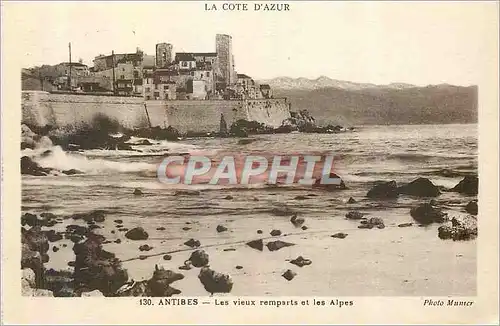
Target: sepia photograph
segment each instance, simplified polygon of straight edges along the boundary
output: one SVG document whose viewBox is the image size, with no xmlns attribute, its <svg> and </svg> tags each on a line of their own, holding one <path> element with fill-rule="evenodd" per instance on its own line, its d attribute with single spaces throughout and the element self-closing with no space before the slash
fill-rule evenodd
<svg viewBox="0 0 500 326">
<path fill-rule="evenodd" d="M 19 106 L 1 109 L 16 111 L 20 120 L 1 120 L 16 132 L 16 152 L 1 157 L 19 168 L 20 206 L 7 217 L 18 231 L 16 263 L 20 297 L 99 297 L 103 298 L 138 297 L 135 307 L 184 304 L 204 305 L 255 305 L 284 309 L 305 304 L 299 298 L 314 297 L 308 304 L 346 309 L 358 303 L 352 297 L 409 297 L 421 299 L 419 307 L 449 307 L 455 309 L 475 309 L 481 271 L 478 265 L 482 232 L 477 225 L 486 217 L 498 229 L 498 215 L 483 216 L 483 209 L 497 215 L 497 199 L 483 200 L 482 182 L 497 183 L 496 176 L 480 173 L 479 139 L 481 110 L 493 111 L 489 126 L 497 127 L 497 108 L 481 105 L 485 62 L 497 65 L 498 52 L 486 52 L 497 39 L 497 2 L 282 2 L 218 1 L 98 2 L 9 2 L 9 23 L 20 25 L 15 37 L 19 70 L 12 80 Z M 498 140 L 497 129 L 488 136 Z M 499 249 L 495 238 L 490 249 Z"/>
</svg>

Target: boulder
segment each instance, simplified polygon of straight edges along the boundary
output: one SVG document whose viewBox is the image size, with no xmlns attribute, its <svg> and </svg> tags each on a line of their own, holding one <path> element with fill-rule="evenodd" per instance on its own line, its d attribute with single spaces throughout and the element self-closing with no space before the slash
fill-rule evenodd
<svg viewBox="0 0 500 326">
<path fill-rule="evenodd" d="M 345 215 L 346 219 L 355 220 L 359 220 L 363 218 L 364 214 L 358 211 L 350 211 Z"/>
<path fill-rule="evenodd" d="M 147 232 L 141 227 L 136 227 L 126 232 L 125 237 L 131 240 L 147 240 L 149 236 Z"/>
<path fill-rule="evenodd" d="M 170 270 L 166 270 L 162 267 L 159 268 L 156 264 L 155 266 L 155 270 L 151 279 L 147 283 L 148 288 L 149 296 L 156 297 L 169 297 L 175 294 L 181 293 L 179 290 L 171 288 L 170 286 L 173 282 L 184 279 L 184 275 L 174 272 Z"/>
<path fill-rule="evenodd" d="M 426 225 L 433 223 L 443 223 L 447 214 L 442 212 L 440 209 L 436 208 L 429 203 L 424 203 L 416 207 L 411 209 L 410 214 L 414 220 L 421 224 Z"/>
<path fill-rule="evenodd" d="M 363 229 L 371 229 L 375 227 L 379 229 L 381 229 L 385 228 L 385 225 L 382 219 L 380 218 L 373 217 L 367 220 L 364 220 L 359 223 L 361 223 L 358 227 L 358 228 Z"/>
<path fill-rule="evenodd" d="M 134 195 L 138 196 L 143 195 L 143 193 L 140 189 L 136 188 L 135 189 L 133 193 Z"/>
<path fill-rule="evenodd" d="M 478 213 L 478 204 L 477 200 L 472 200 L 474 201 L 470 201 L 465 207 L 465 211 L 470 214 L 473 215 L 477 215 Z"/>
<path fill-rule="evenodd" d="M 121 297 L 145 297 L 150 296 L 148 284 L 148 280 L 137 282 L 136 282 L 132 280 L 132 281 L 126 283 L 122 286 L 116 291 L 116 296 Z"/>
<path fill-rule="evenodd" d="M 283 273 L 282 276 L 283 277 L 288 281 L 290 281 L 298 274 L 294 272 L 289 269 Z"/>
<path fill-rule="evenodd" d="M 71 169 L 67 170 L 63 170 L 62 173 L 68 175 L 83 174 L 83 172 L 79 170 L 75 169 Z"/>
<path fill-rule="evenodd" d="M 228 230 L 225 226 L 221 225 L 218 225 L 216 228 L 217 232 L 223 232 Z"/>
<path fill-rule="evenodd" d="M 477 217 L 470 215 L 469 216 L 457 217 L 452 218 L 450 222 L 445 225 L 440 226 L 438 229 L 438 237 L 443 240 L 450 239 L 455 241 L 466 240 L 472 240 L 476 238 L 478 233 L 477 222 Z"/>
<path fill-rule="evenodd" d="M 233 282 L 230 276 L 226 274 L 219 273 L 213 270 L 208 267 L 202 267 L 198 276 L 199 280 L 203 285 L 206 291 L 211 294 L 218 293 L 227 293 L 231 292 L 233 286 Z"/>
<path fill-rule="evenodd" d="M 184 270 L 190 270 L 192 269 L 192 265 L 191 261 L 188 260 L 184 262 L 184 265 L 180 266 L 179 269 Z"/>
<path fill-rule="evenodd" d="M 337 178 L 340 180 L 340 184 L 323 184 L 322 182 L 322 178 L 318 178 L 314 184 L 313 183 L 313 188 L 319 188 L 331 191 L 334 190 L 343 190 L 347 189 L 347 188 L 343 180 L 338 175 L 334 173 L 330 173 L 328 176 L 330 179 Z"/>
<path fill-rule="evenodd" d="M 398 190 L 397 185 L 395 181 L 390 181 L 388 182 L 384 182 L 375 184 L 368 192 L 366 196 L 373 199 L 393 199 L 398 197 Z"/>
<path fill-rule="evenodd" d="M 399 194 L 403 194 L 408 195 L 419 197 L 435 197 L 441 194 L 437 186 L 434 185 L 429 179 L 425 178 L 419 178 L 407 184 L 402 186 L 398 188 Z"/>
<path fill-rule="evenodd" d="M 188 246 L 192 248 L 196 248 L 200 246 L 201 244 L 199 240 L 191 239 L 189 240 L 185 242 L 184 241 L 184 245 Z"/>
<path fill-rule="evenodd" d="M 147 244 L 143 245 L 142 244 L 139 248 L 140 251 L 149 251 L 153 249 L 153 247 L 152 247 Z"/>
<path fill-rule="evenodd" d="M 450 190 L 452 191 L 468 195 L 477 195 L 478 193 L 478 177 L 476 176 L 465 176 L 455 187 Z"/>
<path fill-rule="evenodd" d="M 331 236 L 332 238 L 336 238 L 343 239 L 347 237 L 348 235 L 348 234 L 340 232 L 338 233 L 336 233 Z"/>
<path fill-rule="evenodd" d="M 31 250 L 39 252 L 41 254 L 45 254 L 49 249 L 49 243 L 48 238 L 45 233 L 41 231 L 41 226 L 35 226 L 30 229 L 26 231 L 22 232 L 22 242 L 27 244 Z"/>
<path fill-rule="evenodd" d="M 275 241 L 272 241 L 267 243 L 266 245 L 269 251 L 276 251 L 286 247 L 294 246 L 296 244 L 286 242 L 279 240 Z"/>
<path fill-rule="evenodd" d="M 248 246 L 254 249 L 261 251 L 263 251 L 263 240 L 261 239 L 257 239 L 259 240 L 253 240 L 249 242 L 246 243 Z"/>
<path fill-rule="evenodd" d="M 290 222 L 296 227 L 300 227 L 305 221 L 305 219 L 301 217 L 298 217 L 296 213 L 291 217 Z"/>
<path fill-rule="evenodd" d="M 74 292 L 75 287 L 73 275 L 70 271 L 57 271 L 53 269 L 49 269 L 44 276 L 43 282 L 39 287 L 53 291 L 55 297 L 70 297 L 79 296 Z"/>
<path fill-rule="evenodd" d="M 197 250 L 193 252 L 192 253 L 189 259 L 194 267 L 201 267 L 206 266 L 209 262 L 209 255 L 203 250 Z"/>
<path fill-rule="evenodd" d="M 40 176 L 47 176 L 53 170 L 49 168 L 44 168 L 39 165 L 38 163 L 34 162 L 31 158 L 27 156 L 23 156 L 20 161 L 21 169 L 21 174 L 25 175 Z"/>
<path fill-rule="evenodd" d="M 105 211 L 101 210 L 93 210 L 93 211 L 82 213 L 73 214 L 71 217 L 72 219 L 77 220 L 81 219 L 88 223 L 95 222 L 104 222 L 105 220 Z"/>
<path fill-rule="evenodd" d="M 283 233 L 279 230 L 274 229 L 274 231 L 273 229 L 270 233 L 271 236 L 279 236 Z"/>
<path fill-rule="evenodd" d="M 27 225 L 33 227 L 31 226 L 39 225 L 39 221 L 37 215 L 30 213 L 25 213 L 25 214 L 21 216 L 21 225 L 23 226 Z"/>
<path fill-rule="evenodd" d="M 310 265 L 312 263 L 311 260 L 303 258 L 302 256 L 299 256 L 295 259 L 289 262 L 300 267 L 307 266 L 305 265 Z"/>
<path fill-rule="evenodd" d="M 109 296 L 116 292 L 128 279 L 127 271 L 123 269 L 119 260 L 115 258 L 115 255 L 102 249 L 102 244 L 96 239 L 92 237 L 83 242 L 74 245 L 73 250 L 76 255 L 74 276 L 76 285 L 83 286 L 91 290 L 99 289 L 105 296 Z"/>
<path fill-rule="evenodd" d="M 163 260 L 167 260 L 167 261 L 172 259 L 172 256 L 168 254 L 166 254 L 163 256 Z"/>
</svg>

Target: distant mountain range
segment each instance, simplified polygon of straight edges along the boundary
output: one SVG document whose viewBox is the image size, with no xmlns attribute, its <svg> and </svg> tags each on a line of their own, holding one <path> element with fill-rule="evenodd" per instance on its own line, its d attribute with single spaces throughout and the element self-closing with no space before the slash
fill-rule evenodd
<svg viewBox="0 0 500 326">
<path fill-rule="evenodd" d="M 315 89 L 329 87 L 350 90 L 358 90 L 372 88 L 380 88 L 401 89 L 417 87 L 414 85 L 403 83 L 392 83 L 388 85 L 379 85 L 368 83 L 358 83 L 347 81 L 332 79 L 325 76 L 320 76 L 319 78 L 313 79 L 301 78 L 279 77 L 272 79 L 258 81 L 261 83 L 268 84 L 273 88 L 286 89 Z"/>
<path fill-rule="evenodd" d="M 274 97 L 287 97 L 292 104 L 292 111 L 306 109 L 314 116 L 319 124 L 323 125 L 331 123 L 346 125 L 377 124 L 434 124 L 457 123 L 476 123 L 478 118 L 477 106 L 478 90 L 477 86 L 462 87 L 445 84 L 427 86 L 423 87 L 402 83 L 394 83 L 387 85 L 378 85 L 366 83 L 358 83 L 336 80 L 323 76 L 316 79 L 280 77 L 268 80 L 261 80 L 260 83 L 266 83 L 273 87 Z"/>
</svg>

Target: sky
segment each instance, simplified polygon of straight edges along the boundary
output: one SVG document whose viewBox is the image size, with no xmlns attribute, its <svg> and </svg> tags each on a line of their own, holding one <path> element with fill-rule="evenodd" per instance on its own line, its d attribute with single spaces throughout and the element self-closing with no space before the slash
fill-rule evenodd
<svg viewBox="0 0 500 326">
<path fill-rule="evenodd" d="M 102 54 L 134 52 L 138 46 L 147 54 L 155 54 L 155 43 L 164 42 L 173 43 L 174 51 L 215 52 L 215 34 L 223 33 L 232 35 L 236 70 L 260 80 L 281 76 L 315 78 L 326 76 L 334 79 L 381 84 L 400 82 L 422 85 L 447 83 L 458 85 L 476 85 L 482 76 L 478 66 L 486 60 L 496 60 L 492 52 L 492 43 L 497 42 L 498 7 L 495 2 L 312 2 L 288 2 L 290 10 L 286 12 L 253 11 L 254 2 L 248 2 L 249 11 L 222 11 L 222 2 L 197 1 L 187 2 L 154 2 L 47 2 L 3 3 L 3 32 L 15 31 L 15 43 L 8 46 L 15 46 L 20 55 L 19 60 L 23 67 L 68 61 L 68 43 L 72 42 L 72 58 L 74 62 L 80 58 L 91 67 L 93 57 Z M 219 11 L 205 11 L 205 4 L 219 6 Z"/>
</svg>

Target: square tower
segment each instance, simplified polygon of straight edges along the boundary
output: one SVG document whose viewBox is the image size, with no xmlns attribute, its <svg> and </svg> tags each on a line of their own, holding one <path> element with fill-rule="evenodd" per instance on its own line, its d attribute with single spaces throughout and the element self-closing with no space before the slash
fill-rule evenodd
<svg viewBox="0 0 500 326">
<path fill-rule="evenodd" d="M 216 34 L 216 50 L 218 62 L 219 67 L 222 78 L 227 85 L 235 84 L 234 73 L 233 61 L 232 46 L 232 38 L 230 35 L 222 34 Z"/>
<path fill-rule="evenodd" d="M 172 52 L 173 48 L 172 44 L 168 43 L 158 43 L 160 44 L 156 44 L 156 66 L 160 68 L 162 68 L 168 66 L 172 61 Z"/>
</svg>

